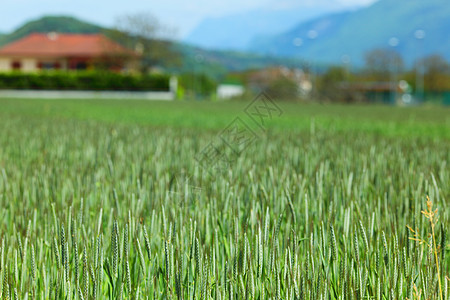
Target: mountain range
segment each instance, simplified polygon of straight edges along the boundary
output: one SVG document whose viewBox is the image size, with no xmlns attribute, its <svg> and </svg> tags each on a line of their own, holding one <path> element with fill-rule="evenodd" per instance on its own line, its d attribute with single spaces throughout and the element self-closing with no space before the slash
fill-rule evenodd
<svg viewBox="0 0 450 300">
<path fill-rule="evenodd" d="M 446 0 L 380 0 L 370 6 L 354 11 L 326 15 L 307 22 L 302 22 L 287 31 L 274 35 L 256 38 L 252 42 L 250 50 L 255 52 L 280 56 L 292 56 L 324 62 L 340 62 L 343 57 L 350 59 L 356 64 L 362 63 L 365 53 L 371 49 L 378 48 L 394 47 L 403 57 L 407 63 L 411 63 L 419 57 L 436 53 L 450 59 L 450 2 Z"/>
<path fill-rule="evenodd" d="M 291 28 L 301 22 L 336 11 L 342 11 L 345 7 L 334 0 L 318 0 L 314 1 L 305 1 L 293 3 L 289 1 L 280 1 L 255 9 L 234 14 L 217 17 L 210 17 L 203 20 L 184 40 L 184 42 L 206 48 L 213 49 L 223 49 L 243 51 L 248 50 L 252 40 L 255 36 L 278 34 Z"/>
<path fill-rule="evenodd" d="M 364 55 L 372 49 L 392 47 L 401 54 L 407 65 L 411 65 L 420 57 L 432 54 L 440 54 L 450 61 L 450 0 L 378 0 L 370 5 L 343 11 L 336 8 L 308 11 L 303 14 L 299 10 L 266 12 L 258 17 L 258 12 L 252 11 L 245 14 L 231 16 L 213 20 L 205 20 L 186 40 L 196 44 L 219 49 L 237 48 L 251 52 L 280 57 L 295 57 L 327 64 L 340 64 L 344 61 L 356 66 L 364 64 Z M 296 23 L 287 29 L 279 29 L 290 25 L 296 19 Z M 257 22 L 265 20 L 264 27 Z"/>
</svg>

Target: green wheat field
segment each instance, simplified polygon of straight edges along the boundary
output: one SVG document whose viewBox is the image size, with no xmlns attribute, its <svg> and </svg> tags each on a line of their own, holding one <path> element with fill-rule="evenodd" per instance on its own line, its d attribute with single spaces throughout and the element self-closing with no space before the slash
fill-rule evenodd
<svg viewBox="0 0 450 300">
<path fill-rule="evenodd" d="M 237 117 L 249 124 L 253 121 L 244 113 L 249 102 L 159 102 L 104 100 L 37 100 L 1 99 L 0 104 L 0 289 L 1 299 L 348 299 L 450 299 L 450 107 L 394 107 L 370 105 L 350 106 L 310 104 L 279 103 L 280 114 L 267 119 L 262 129 L 249 125 L 258 136 L 236 156 L 226 170 L 215 168 L 198 159 L 198 154 Z"/>
</svg>

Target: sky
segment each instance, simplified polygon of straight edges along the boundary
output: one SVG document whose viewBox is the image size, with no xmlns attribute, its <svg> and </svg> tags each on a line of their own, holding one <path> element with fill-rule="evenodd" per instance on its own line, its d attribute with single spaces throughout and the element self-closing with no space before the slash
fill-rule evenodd
<svg viewBox="0 0 450 300">
<path fill-rule="evenodd" d="M 69 15 L 104 26 L 112 26 L 118 16 L 142 12 L 150 12 L 167 25 L 176 30 L 178 38 L 182 38 L 192 31 L 199 22 L 207 17 L 215 17 L 257 8 L 276 8 L 276 7 L 302 4 L 317 5 L 318 0 L 168 0 L 163 1 L 123 0 L 119 1 L 114 0 L 5 0 L 0 0 L 0 32 L 7 33 L 15 29 L 26 22 L 47 15 Z M 366 5 L 375 0 L 319 0 L 320 1 L 335 1 L 345 6 Z"/>
</svg>

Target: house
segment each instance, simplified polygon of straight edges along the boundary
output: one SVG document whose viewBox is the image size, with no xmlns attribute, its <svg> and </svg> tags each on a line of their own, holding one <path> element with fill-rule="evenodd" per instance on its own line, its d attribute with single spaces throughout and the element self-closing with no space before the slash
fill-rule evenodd
<svg viewBox="0 0 450 300">
<path fill-rule="evenodd" d="M 410 85 L 404 80 L 400 80 L 399 82 L 392 82 L 388 81 L 380 82 L 343 82 L 339 84 L 339 92 L 342 94 L 347 96 L 347 99 L 353 102 L 373 102 L 390 104 L 407 105 L 413 104 L 418 101 L 412 97 Z"/>
<path fill-rule="evenodd" d="M 48 33 L 33 33 L 21 39 L 6 45 L 0 49 L 0 71 L 15 71 L 32 72 L 42 70 L 54 69 L 58 70 L 79 70 L 101 68 L 118 71 L 131 69 L 135 68 L 138 55 L 135 51 L 128 49 L 113 41 L 101 34 L 62 34 L 54 32 Z"/>
<path fill-rule="evenodd" d="M 312 83 L 309 74 L 305 73 L 303 70 L 295 68 L 291 69 L 283 66 L 275 66 L 257 70 L 255 70 L 249 73 L 248 80 L 248 84 L 251 90 L 266 90 L 272 86 L 276 81 L 281 80 L 286 80 L 292 83 L 297 86 L 297 94 L 300 96 L 305 96 L 309 95 L 312 90 Z"/>
</svg>

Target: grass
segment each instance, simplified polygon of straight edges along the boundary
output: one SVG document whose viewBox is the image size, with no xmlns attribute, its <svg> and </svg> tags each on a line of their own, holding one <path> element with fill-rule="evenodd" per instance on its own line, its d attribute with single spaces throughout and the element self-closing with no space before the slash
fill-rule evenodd
<svg viewBox="0 0 450 300">
<path fill-rule="evenodd" d="M 450 185 L 450 125 L 448 109 L 435 107 L 401 108 L 378 106 L 336 106 L 281 104 L 284 114 L 268 123 L 265 132 L 236 158 L 226 172 L 202 169 L 193 157 L 238 115 L 248 122 L 242 109 L 247 103 L 179 103 L 120 101 L 0 100 L 0 226 L 1 238 L 0 261 L 0 291 L 3 299 L 233 299 L 449 299 L 450 246 L 448 241 Z M 438 211 L 428 209 L 426 196 Z M 432 223 L 422 211 L 432 213 Z"/>
<path fill-rule="evenodd" d="M 1 101 L 2 108 L 0 115 L 24 116 L 34 118 L 52 118 L 82 120 L 94 120 L 109 123 L 134 124 L 178 128 L 209 129 L 221 130 L 234 118 L 243 114 L 244 109 L 249 103 L 235 102 L 182 102 L 144 101 L 74 100 L 29 100 L 5 99 Z M 313 121 L 316 127 L 343 132 L 351 131 L 392 136 L 437 137 L 450 138 L 450 108 L 437 106 L 423 107 L 397 107 L 366 105 L 353 106 L 339 105 L 324 106 L 319 104 L 308 104 L 282 103 L 283 116 L 268 123 L 269 128 L 275 131 L 295 131 L 309 129 Z"/>
</svg>

